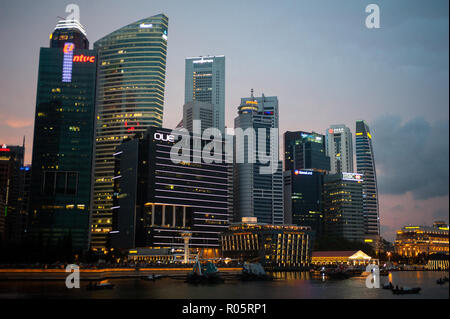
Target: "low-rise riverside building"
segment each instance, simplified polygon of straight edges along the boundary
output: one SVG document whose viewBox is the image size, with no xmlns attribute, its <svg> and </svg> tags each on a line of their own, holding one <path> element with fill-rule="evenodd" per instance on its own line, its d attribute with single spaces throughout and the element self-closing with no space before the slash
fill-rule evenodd
<svg viewBox="0 0 450 319">
<path fill-rule="evenodd" d="M 291 225 L 280 225 L 260 224 L 256 222 L 256 218 L 251 221 L 245 220 L 241 223 L 232 224 L 221 236 L 221 245 L 223 257 L 227 257 L 241 261 L 260 262 L 266 270 L 273 270 L 303 269 L 309 266 L 311 260 L 312 232 L 310 227 L 297 226 Z"/>
<path fill-rule="evenodd" d="M 372 263 L 378 263 L 378 261 L 374 259 L 370 256 L 363 252 L 364 251 L 358 250 L 360 251 L 318 251 L 312 252 L 312 264 L 317 265 L 343 264 L 350 265 L 366 265 Z"/>
<path fill-rule="evenodd" d="M 436 222 L 431 226 L 406 226 L 399 230 L 397 232 L 395 243 L 395 252 L 402 257 L 417 257 L 420 253 L 421 255 L 444 254 L 449 254 L 449 226 L 443 222 Z"/>
</svg>

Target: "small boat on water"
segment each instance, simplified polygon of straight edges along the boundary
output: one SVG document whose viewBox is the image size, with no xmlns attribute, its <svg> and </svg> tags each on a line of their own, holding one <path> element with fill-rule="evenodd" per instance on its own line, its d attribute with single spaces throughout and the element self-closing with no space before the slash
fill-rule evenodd
<svg viewBox="0 0 450 319">
<path fill-rule="evenodd" d="M 390 281 L 388 284 L 384 284 L 382 288 L 385 289 L 391 290 L 395 288 L 394 287 Z"/>
<path fill-rule="evenodd" d="M 151 281 L 156 281 L 154 280 L 159 279 L 167 277 L 166 275 L 158 274 L 152 274 L 147 276 L 141 277 L 141 279 Z"/>
<path fill-rule="evenodd" d="M 446 281 L 445 278 L 440 278 L 435 282 L 439 285 L 442 285 L 446 283 L 447 281 L 448 283 L 448 277 Z"/>
<path fill-rule="evenodd" d="M 88 290 L 98 290 L 109 289 L 113 289 L 115 285 L 111 283 L 110 283 L 106 280 L 104 280 L 97 283 L 93 284 L 91 280 L 91 283 L 90 281 L 87 287 Z"/>
<path fill-rule="evenodd" d="M 249 263 L 245 262 L 243 266 L 242 272 L 240 276 L 240 279 L 244 281 L 268 281 L 273 280 L 273 276 L 267 274 L 264 269 L 260 263 Z"/>
<path fill-rule="evenodd" d="M 421 290 L 421 288 L 419 287 L 412 288 L 406 287 L 399 287 L 401 288 L 395 287 L 397 288 L 392 289 L 393 294 L 416 294 L 420 292 Z"/>
<path fill-rule="evenodd" d="M 217 268 L 212 262 L 208 262 L 204 265 L 200 264 L 197 256 L 192 272 L 188 274 L 186 281 L 187 283 L 196 284 L 211 284 L 222 283 L 225 281 L 221 277 Z"/>
</svg>

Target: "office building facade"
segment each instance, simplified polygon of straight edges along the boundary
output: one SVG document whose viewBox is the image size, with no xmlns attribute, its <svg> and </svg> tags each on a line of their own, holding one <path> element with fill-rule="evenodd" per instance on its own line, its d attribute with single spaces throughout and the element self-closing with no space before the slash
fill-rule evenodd
<svg viewBox="0 0 450 319">
<path fill-rule="evenodd" d="M 207 102 L 196 101 L 192 101 L 187 103 L 183 105 L 183 127 L 187 129 L 190 133 L 194 131 L 194 121 L 199 121 L 200 125 L 198 128 L 200 134 L 202 134 L 204 130 L 213 127 L 215 127 L 214 122 L 214 108 L 212 104 Z"/>
<path fill-rule="evenodd" d="M 326 153 L 326 149 L 325 136 L 314 132 L 295 131 L 295 132 L 288 131 L 284 133 L 284 170 L 289 171 L 308 169 L 314 169 L 319 171 L 326 172 L 330 170 L 330 160 Z"/>
<path fill-rule="evenodd" d="M 285 195 L 285 206 L 291 217 L 291 224 L 310 227 L 315 233 L 316 237 L 320 237 L 323 232 L 323 185 L 325 173 L 314 170 L 296 170 L 292 171 L 285 171 L 284 191 Z"/>
<path fill-rule="evenodd" d="M 210 56 L 190 57 L 186 58 L 185 63 L 186 67 L 185 72 L 185 103 L 195 101 L 199 101 L 209 103 L 213 105 L 213 126 L 219 129 L 223 134 L 225 131 L 225 58 L 222 54 L 221 56 Z"/>
<path fill-rule="evenodd" d="M 365 231 L 366 235 L 380 236 L 379 206 L 378 201 L 378 192 L 376 172 L 373 148 L 372 143 L 372 136 L 369 127 L 365 121 L 356 121 L 356 128 L 355 139 L 356 143 L 355 147 L 356 151 L 356 158 L 357 172 L 364 175 L 363 190 L 364 215 L 365 225 Z"/>
<path fill-rule="evenodd" d="M 115 149 L 125 139 L 133 136 L 137 133 L 143 133 L 151 126 L 162 126 L 168 32 L 168 19 L 163 13 L 134 22 L 115 31 L 95 42 L 94 47 L 98 52 L 98 66 L 96 108 L 95 155 L 93 178 L 93 204 L 91 210 L 91 247 L 95 249 L 105 249 L 107 236 L 112 228 L 112 209 L 114 181 L 114 157 Z"/>
<path fill-rule="evenodd" d="M 241 98 L 241 104 L 238 109 L 238 117 L 235 118 L 235 129 L 242 129 L 244 133 L 247 129 L 254 130 L 255 136 L 253 143 L 253 148 L 250 148 L 249 139 L 244 137 L 240 147 L 235 135 L 234 178 L 233 190 L 234 192 L 234 219 L 237 223 L 243 217 L 256 217 L 260 223 L 275 224 L 284 224 L 283 183 L 282 163 L 279 159 L 278 136 L 278 100 L 276 96 L 268 97 L 264 96 L 264 94 L 260 97 L 253 97 L 253 90 L 250 98 Z M 259 152 L 269 154 L 272 165 L 277 165 L 277 169 L 273 174 L 261 172 L 261 168 L 268 165 L 262 163 L 256 158 L 252 164 L 249 157 Z M 266 149 L 259 149 L 258 141 L 260 132 L 266 132 Z M 269 138 L 272 128 L 277 133 L 273 140 Z"/>
<path fill-rule="evenodd" d="M 78 22 L 62 20 L 58 24 L 50 40 L 50 48 L 41 48 L 40 53 L 36 105 L 32 162 L 30 201 L 31 236 L 42 241 L 44 245 L 56 245 L 65 239 L 71 238 L 73 247 L 77 249 L 88 249 L 89 212 L 91 191 L 91 171 L 95 112 L 94 114 L 97 58 L 95 50 L 89 50 L 84 28 Z"/>
<path fill-rule="evenodd" d="M 337 174 L 345 172 L 354 172 L 353 157 L 353 141 L 351 132 L 349 128 L 344 125 L 332 125 L 327 129 L 326 136 L 326 154 L 330 159 L 330 174 Z"/>
<path fill-rule="evenodd" d="M 193 148 L 194 138 L 192 134 L 185 133 L 191 145 L 190 151 L 191 161 L 172 162 L 170 155 L 171 149 L 179 140 L 167 129 L 152 127 L 142 137 L 126 141 L 115 152 L 116 165 L 113 230 L 111 236 L 111 242 L 114 247 L 125 249 L 137 247 L 161 247 L 182 248 L 184 244 L 182 233 L 191 232 L 189 248 L 203 252 L 202 254 L 218 256 L 219 242 L 219 234 L 229 226 L 228 201 L 228 164 L 223 160 L 219 163 L 194 162 L 200 153 Z M 203 147 L 209 141 L 201 141 Z"/>
<path fill-rule="evenodd" d="M 340 173 L 342 174 L 327 175 L 324 177 L 323 196 L 324 232 L 328 237 L 337 239 L 342 238 L 352 241 L 364 241 L 364 235 L 363 196 L 362 191 L 363 175 L 354 173 Z"/>
</svg>

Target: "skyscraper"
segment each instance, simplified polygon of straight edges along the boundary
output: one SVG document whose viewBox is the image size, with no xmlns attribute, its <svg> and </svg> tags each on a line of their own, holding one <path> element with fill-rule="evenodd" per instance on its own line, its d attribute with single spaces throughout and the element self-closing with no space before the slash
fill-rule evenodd
<svg viewBox="0 0 450 319">
<path fill-rule="evenodd" d="M 187 129 L 189 132 L 193 132 L 193 120 L 200 120 L 201 122 L 200 132 L 202 133 L 206 129 L 214 126 L 214 108 L 212 104 L 207 102 L 196 101 L 192 101 L 187 103 L 183 105 L 183 127 Z"/>
<path fill-rule="evenodd" d="M 211 103 L 213 105 L 214 127 L 218 128 L 223 134 L 225 131 L 225 57 L 223 56 L 210 56 L 190 57 L 186 58 L 185 85 L 185 103 L 193 101 L 199 101 Z"/>
<path fill-rule="evenodd" d="M 289 207 L 289 211 L 293 224 L 304 226 L 309 226 L 316 232 L 316 236 L 320 236 L 322 233 L 323 215 L 322 198 L 323 180 L 324 174 L 330 170 L 330 158 L 326 155 L 325 136 L 314 132 L 310 133 L 301 131 L 291 132 L 289 131 L 284 134 L 284 148 L 285 152 L 284 156 L 285 170 L 284 174 L 285 180 L 285 204 L 285 210 Z"/>
<path fill-rule="evenodd" d="M 365 234 L 378 236 L 380 234 L 379 217 L 378 194 L 376 173 L 372 142 L 372 136 L 369 127 L 365 121 L 359 120 L 356 123 L 356 156 L 357 172 L 364 175 L 363 190 L 364 215 L 365 227 Z"/>
<path fill-rule="evenodd" d="M 170 154 L 171 148 L 181 140 L 172 134 L 170 129 L 151 127 L 143 137 L 124 141 L 118 148 L 116 154 L 116 167 L 113 223 L 114 229 L 111 235 L 113 246 L 118 248 L 159 247 L 181 248 L 185 245 L 182 235 L 186 230 L 192 233 L 189 246 L 202 254 L 218 256 L 219 242 L 219 234 L 228 227 L 228 166 L 223 153 L 221 162 L 208 163 L 201 159 L 197 164 L 193 162 L 198 151 L 194 149 L 194 141 L 197 137 L 190 133 L 182 137 L 190 140 L 188 151 L 190 160 L 177 163 L 173 162 Z M 201 141 L 202 148 L 211 141 L 206 139 Z"/>
<path fill-rule="evenodd" d="M 135 133 L 143 133 L 151 126 L 162 126 L 165 82 L 168 26 L 168 18 L 163 13 L 134 22 L 115 31 L 95 42 L 94 47 L 98 52 L 98 64 L 96 110 L 97 116 L 95 146 L 95 159 L 93 175 L 93 204 L 91 212 L 91 248 L 103 248 L 107 246 L 106 238 L 112 226 L 112 214 L 111 210 L 114 190 L 114 157 L 115 149 L 125 138 L 134 136 Z"/>
<path fill-rule="evenodd" d="M 50 48 L 41 48 L 40 53 L 33 146 L 30 208 L 31 234 L 35 239 L 41 239 L 44 244 L 56 245 L 65 239 L 71 238 L 73 247 L 80 249 L 88 249 L 89 212 L 91 189 L 91 172 L 95 115 L 94 110 L 97 57 L 95 51 L 89 49 L 85 30 L 77 20 L 60 20 L 50 38 Z"/>
<path fill-rule="evenodd" d="M 324 233 L 331 238 L 342 238 L 353 241 L 362 241 L 364 238 L 364 227 L 363 206 L 362 189 L 363 175 L 354 173 L 339 173 L 341 174 L 327 175 L 324 178 L 324 190 L 323 199 L 325 226 Z"/>
<path fill-rule="evenodd" d="M 288 131 L 284 133 L 284 147 L 285 155 L 284 160 L 285 170 L 291 170 L 289 171 L 308 169 L 313 169 L 324 172 L 330 170 L 330 160 L 326 153 L 325 136 L 314 132 L 308 132 L 298 131 L 294 132 Z"/>
<path fill-rule="evenodd" d="M 253 90 L 250 98 L 241 98 L 241 104 L 238 109 L 238 115 L 235 119 L 235 129 L 240 128 L 244 131 L 248 129 L 255 129 L 255 148 L 249 150 L 249 139 L 244 137 L 243 146 L 243 154 L 238 154 L 239 150 L 236 142 L 235 168 L 234 171 L 234 207 L 235 221 L 239 221 L 243 217 L 257 217 L 259 223 L 278 224 L 284 224 L 283 197 L 283 181 L 282 164 L 279 160 L 279 155 L 278 142 L 268 138 L 270 135 L 270 129 L 274 129 L 278 132 L 278 100 L 276 96 L 268 97 L 264 96 L 264 94 L 260 97 L 253 97 Z M 257 158 L 254 164 L 249 159 L 252 153 L 256 154 L 259 152 L 266 154 L 271 154 L 271 161 L 272 165 L 277 165 L 278 169 L 272 174 L 262 174 L 260 168 L 268 164 L 262 164 Z M 259 128 L 266 131 L 266 149 L 259 149 L 258 141 L 260 132 Z M 235 140 L 238 138 L 236 133 Z"/>
<path fill-rule="evenodd" d="M 353 159 L 353 144 L 352 135 L 350 129 L 344 125 L 331 125 L 331 127 L 327 130 L 326 135 L 326 154 L 330 159 L 330 174 L 338 174 L 344 172 L 354 172 Z"/>
</svg>

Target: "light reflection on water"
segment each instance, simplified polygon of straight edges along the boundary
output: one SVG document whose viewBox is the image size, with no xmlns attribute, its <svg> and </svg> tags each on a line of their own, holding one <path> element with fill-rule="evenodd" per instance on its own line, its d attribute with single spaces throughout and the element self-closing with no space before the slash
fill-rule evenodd
<svg viewBox="0 0 450 319">
<path fill-rule="evenodd" d="M 448 283 L 441 285 L 436 284 L 437 279 L 449 275 L 449 272 L 410 272 L 394 272 L 389 276 L 381 277 L 381 284 L 387 283 L 391 276 L 394 285 L 413 287 L 420 286 L 423 290 L 417 295 L 393 295 L 391 291 L 382 289 L 368 289 L 365 285 L 365 277 L 356 277 L 344 280 L 325 280 L 320 276 L 313 276 L 307 272 L 282 272 L 274 273 L 276 280 L 269 282 L 241 282 L 237 280 L 227 280 L 225 284 L 211 285 L 189 285 L 181 279 L 164 278 L 154 282 L 137 279 L 113 279 L 109 281 L 116 285 L 115 290 L 87 291 L 85 286 L 89 283 L 82 280 L 80 289 L 66 289 L 64 281 L 0 281 L 0 298 L 134 298 L 175 298 L 182 299 L 189 298 L 193 299 L 226 298 L 292 299 L 313 298 L 368 298 L 372 299 L 441 298 L 449 298 L 449 290 Z"/>
</svg>

